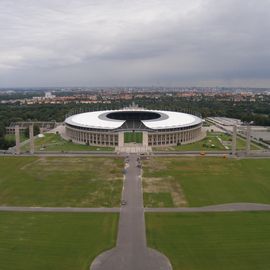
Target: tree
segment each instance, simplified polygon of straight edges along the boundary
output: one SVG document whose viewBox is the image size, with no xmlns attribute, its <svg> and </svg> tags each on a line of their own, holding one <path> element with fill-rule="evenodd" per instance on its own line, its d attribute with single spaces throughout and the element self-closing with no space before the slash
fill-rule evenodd
<svg viewBox="0 0 270 270">
<path fill-rule="evenodd" d="M 40 134 L 40 129 L 38 125 L 34 125 L 33 127 L 33 131 L 34 135 L 35 136 L 39 134 Z M 24 136 L 27 138 L 29 138 L 29 127 L 27 127 L 24 132 Z"/>
</svg>

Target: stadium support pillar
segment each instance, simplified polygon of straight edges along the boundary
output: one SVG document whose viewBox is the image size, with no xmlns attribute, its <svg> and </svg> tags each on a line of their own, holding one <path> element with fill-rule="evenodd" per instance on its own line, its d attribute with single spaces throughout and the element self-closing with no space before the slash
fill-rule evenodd
<svg viewBox="0 0 270 270">
<path fill-rule="evenodd" d="M 124 145 L 124 132 L 119 132 L 118 137 L 118 147 L 123 147 Z"/>
<path fill-rule="evenodd" d="M 250 153 L 251 136 L 251 126 L 249 125 L 247 125 L 246 141 L 246 154 L 249 155 Z"/>
<path fill-rule="evenodd" d="M 149 132 L 143 131 L 143 136 L 142 140 L 143 146 L 148 146 L 148 133 Z"/>
<path fill-rule="evenodd" d="M 16 147 L 15 145 L 16 154 L 19 155 L 20 153 L 20 132 L 19 125 L 16 125 L 15 128 L 15 135 Z"/>
<path fill-rule="evenodd" d="M 233 130 L 232 145 L 232 155 L 235 156 L 236 154 L 236 146 L 237 132 L 237 126 L 235 125 L 233 126 Z"/>
<path fill-rule="evenodd" d="M 32 123 L 29 127 L 29 132 L 30 146 L 30 153 L 33 154 L 34 152 L 34 130 L 33 125 Z"/>
</svg>

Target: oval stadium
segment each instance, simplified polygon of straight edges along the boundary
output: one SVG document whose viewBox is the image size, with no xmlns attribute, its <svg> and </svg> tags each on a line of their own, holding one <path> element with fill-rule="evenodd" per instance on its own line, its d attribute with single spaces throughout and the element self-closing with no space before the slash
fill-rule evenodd
<svg viewBox="0 0 270 270">
<path fill-rule="evenodd" d="M 202 138 L 201 126 L 202 128 L 202 119 L 194 115 L 179 112 L 155 110 L 149 110 L 133 106 L 118 110 L 112 110 L 88 112 L 73 115 L 65 119 L 65 130 L 66 136 L 74 142 L 98 146 L 124 147 L 124 145 L 137 144 L 147 147 L 156 147 L 180 145 L 195 142 Z"/>
</svg>

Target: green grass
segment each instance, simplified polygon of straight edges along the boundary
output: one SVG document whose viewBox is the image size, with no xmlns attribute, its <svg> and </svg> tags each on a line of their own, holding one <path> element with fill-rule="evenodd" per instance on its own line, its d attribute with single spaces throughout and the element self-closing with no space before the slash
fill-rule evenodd
<svg viewBox="0 0 270 270">
<path fill-rule="evenodd" d="M 144 201 L 144 204 L 148 206 L 146 207 L 154 207 L 158 205 L 160 207 L 172 207 L 174 206 L 172 198 L 170 193 L 168 192 L 151 193 L 147 192 L 147 193 L 145 192 L 143 197 Z"/>
<path fill-rule="evenodd" d="M 270 212 L 247 212 L 245 213 L 173 213 L 166 214 L 146 213 L 146 221 L 148 245 L 162 252 L 167 255 L 171 262 L 174 270 L 239 270 L 266 270 L 270 269 L 270 229 Z"/>
<path fill-rule="evenodd" d="M 221 139 L 225 144 L 228 143 L 228 150 L 230 150 L 232 149 L 231 145 L 232 141 L 232 136 L 226 133 L 217 132 L 215 133 L 211 133 L 212 136 L 216 136 L 216 137 Z M 240 138 L 242 137 L 237 136 L 237 142 L 236 140 L 237 149 L 240 150 L 245 150 L 246 148 L 246 139 Z M 251 145 L 251 150 L 258 150 L 262 148 L 253 143 Z"/>
<path fill-rule="evenodd" d="M 218 139 L 216 134 L 211 134 L 209 133 L 203 140 L 189 144 L 176 146 L 164 147 L 154 147 L 153 150 L 158 151 L 169 151 L 167 150 L 174 151 L 210 151 L 225 150 L 224 146 L 222 145 Z"/>
<path fill-rule="evenodd" d="M 237 139 L 237 149 L 241 150 L 245 150 L 246 148 L 246 139 L 242 138 L 238 136 Z M 251 150 L 259 150 L 264 148 L 253 142 L 251 142 Z"/>
<path fill-rule="evenodd" d="M 0 250 L 0 266 L 1 270 L 76 270 L 88 270 L 91 262 L 99 253 L 114 246 L 116 237 L 118 218 L 118 214 L 82 213 L 6 213 L 2 212 L 0 215 L 0 237 L 1 241 Z"/>
<path fill-rule="evenodd" d="M 135 142 L 136 143 L 142 143 L 143 138 L 142 137 L 142 132 L 125 132 L 124 135 L 124 142 L 127 143 Z"/>
<path fill-rule="evenodd" d="M 232 136 L 224 133 L 218 132 L 208 132 L 207 136 L 203 139 L 200 141 L 189 144 L 176 146 L 160 147 L 153 147 L 154 152 L 155 151 L 219 151 L 230 150 L 231 148 L 231 144 Z M 246 147 L 246 141 L 241 138 L 237 137 L 237 149 L 240 150 L 244 150 Z M 261 147 L 253 143 L 251 145 L 251 150 L 257 150 L 261 149 Z M 228 143 L 228 149 L 226 149 L 219 139 L 220 139 L 226 143 L 224 144 Z"/>
<path fill-rule="evenodd" d="M 196 157 L 192 158 L 154 158 L 143 161 L 144 172 L 143 177 L 144 187 L 147 187 L 148 183 L 153 183 L 153 178 L 160 181 L 154 181 L 157 192 L 159 189 L 158 185 L 163 185 L 163 183 L 168 183 L 173 187 L 179 187 L 170 189 L 179 193 L 179 196 L 186 200 L 189 206 L 200 206 L 218 204 L 239 202 L 262 203 L 270 203 L 270 172 L 269 159 L 242 159 L 242 160 L 218 158 L 202 157 Z M 151 204 L 145 206 L 154 206 L 158 207 L 163 201 L 162 197 L 159 197 L 160 200 L 156 200 L 155 205 Z"/>
<path fill-rule="evenodd" d="M 115 149 L 111 147 L 105 147 L 91 146 L 72 143 L 74 142 L 64 140 L 59 134 L 47 133 L 46 133 L 43 138 L 35 138 L 35 150 L 38 151 L 112 151 Z M 22 151 L 29 151 L 29 143 L 23 146 L 22 147 Z"/>
<path fill-rule="evenodd" d="M 119 206 L 122 187 L 122 176 L 123 160 L 119 158 L 81 157 L 0 157 L 0 166 L 1 170 L 0 185 L 0 205 L 23 206 L 60 206 L 64 207 L 68 206 L 85 207 L 106 207 Z"/>
<path fill-rule="evenodd" d="M 15 134 L 6 134 L 5 137 L 6 140 L 9 141 L 14 141 L 15 143 Z M 24 134 L 20 134 L 20 141 L 22 142 L 28 139 Z"/>
</svg>

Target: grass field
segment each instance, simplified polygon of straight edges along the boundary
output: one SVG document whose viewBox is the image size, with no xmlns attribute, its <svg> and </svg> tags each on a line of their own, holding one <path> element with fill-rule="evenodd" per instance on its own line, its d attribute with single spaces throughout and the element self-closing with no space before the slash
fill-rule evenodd
<svg viewBox="0 0 270 270">
<path fill-rule="evenodd" d="M 178 213 L 162 214 L 146 213 L 146 221 L 148 245 L 162 252 L 167 255 L 171 262 L 174 270 L 250 270 L 270 270 L 270 229 L 270 212 L 247 212 L 245 213 Z"/>
<path fill-rule="evenodd" d="M 142 143 L 142 132 L 125 132 L 124 135 L 124 142 L 127 143 L 135 142 L 136 143 Z"/>
<path fill-rule="evenodd" d="M 270 203 L 270 172 L 269 159 L 252 159 L 240 160 L 219 158 L 201 157 L 195 157 L 193 158 L 153 158 L 143 161 L 143 172 L 144 202 L 146 207 L 187 206 L 199 206 L 238 202 L 266 203 Z M 171 199 L 167 199 L 170 195 Z"/>
<path fill-rule="evenodd" d="M 38 151 L 112 151 L 115 149 L 111 147 L 101 147 L 84 145 L 80 144 L 76 144 L 72 142 L 64 140 L 59 134 L 47 133 L 46 133 L 43 138 L 35 138 L 35 150 Z M 27 145 L 22 146 L 22 151 L 29 151 L 29 143 L 25 144 Z"/>
<path fill-rule="evenodd" d="M 55 206 L 98 207 L 106 207 L 119 206 L 121 190 L 122 190 L 122 174 L 123 160 L 119 158 L 83 157 L 40 157 L 0 157 L 1 178 L 0 179 L 0 205 L 21 206 Z"/>
<path fill-rule="evenodd" d="M 6 140 L 10 141 L 14 141 L 15 143 L 15 134 L 6 134 L 5 137 Z M 28 139 L 24 134 L 20 134 L 20 141 L 22 142 Z"/>
<path fill-rule="evenodd" d="M 91 262 L 99 253 L 114 246 L 116 237 L 118 218 L 118 214 L 80 213 L 73 214 L 67 213 L 2 213 L 0 215 L 0 269 L 3 270 L 67 270 L 88 270 Z"/>
<path fill-rule="evenodd" d="M 176 146 L 158 147 L 153 147 L 154 152 L 155 151 L 219 151 L 230 150 L 231 148 L 231 143 L 232 137 L 229 135 L 224 133 L 218 132 L 208 132 L 207 136 L 203 139 L 200 141 L 189 144 Z M 241 138 L 237 138 L 237 149 L 240 150 L 244 150 L 246 147 L 246 141 Z M 257 150 L 262 148 L 254 144 L 252 144 L 251 147 L 252 150 Z"/>
</svg>

